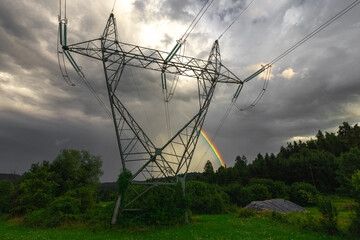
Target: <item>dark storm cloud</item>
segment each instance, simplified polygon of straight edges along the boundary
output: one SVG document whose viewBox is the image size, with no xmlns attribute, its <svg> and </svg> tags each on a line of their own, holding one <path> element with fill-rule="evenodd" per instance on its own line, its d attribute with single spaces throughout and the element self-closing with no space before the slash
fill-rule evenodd
<svg viewBox="0 0 360 240">
<path fill-rule="evenodd" d="M 186 22 L 191 21 L 194 16 L 190 13 L 188 7 L 189 9 L 190 4 L 197 3 L 189 0 L 180 1 L 174 0 L 166 0 L 168 1 L 164 1 L 160 8 L 160 12 L 164 13 L 166 16 L 172 20 L 178 20 L 184 22 Z"/>
<path fill-rule="evenodd" d="M 62 80 L 58 66 L 56 53 L 57 19 L 58 10 L 57 1 L 1 1 L 0 7 L 0 173 L 16 169 L 20 172 L 27 170 L 32 162 L 54 159 L 62 148 L 72 148 L 85 149 L 103 158 L 104 181 L 115 180 L 120 168 L 119 158 L 111 119 L 107 118 L 97 101 L 81 81 L 76 87 L 70 87 Z M 262 101 L 252 110 L 241 112 L 234 108 L 215 138 L 215 143 L 230 167 L 237 155 L 244 154 L 251 160 L 260 152 L 278 152 L 281 146 L 294 137 L 313 136 L 319 130 L 333 129 L 344 121 L 352 123 L 359 122 L 359 71 L 356 65 L 359 61 L 360 51 L 358 42 L 360 30 L 357 7 L 273 66 L 273 75 Z M 270 61 L 346 6 L 352 1 L 300 1 L 255 1 L 251 6 L 227 32 L 220 40 L 221 55 L 224 65 L 241 78 L 245 78 L 258 69 L 259 65 Z M 137 44 L 144 43 L 161 48 L 170 48 L 184 32 L 205 1 L 155 1 L 118 1 L 114 11 L 121 41 Z M 139 123 L 150 136 L 160 142 L 164 141 L 164 106 L 159 73 L 126 67 L 120 83 L 119 95 Z M 185 55 L 207 59 L 213 43 L 239 13 L 250 1 L 215 0 L 187 40 Z M 69 43 L 96 38 L 101 35 L 112 6 L 112 1 L 94 1 L 90 4 L 72 0 L 68 5 L 69 29 Z M 183 79 L 178 86 L 173 99 L 169 104 L 174 132 L 186 119 L 183 114 L 192 115 L 197 104 L 196 85 Z M 237 87 L 218 84 L 204 127 L 210 138 L 214 135 Z M 76 60 L 103 101 L 109 104 L 101 61 L 92 60 L 73 54 Z M 237 104 L 242 107 L 248 106 L 262 89 L 263 79 L 256 78 L 245 85 Z M 193 165 L 198 165 L 202 151 L 194 157 Z M 205 162 L 196 169 L 201 171 Z M 68 63 L 68 70 L 74 74 Z M 209 153 L 206 158 L 213 158 Z"/>
</svg>

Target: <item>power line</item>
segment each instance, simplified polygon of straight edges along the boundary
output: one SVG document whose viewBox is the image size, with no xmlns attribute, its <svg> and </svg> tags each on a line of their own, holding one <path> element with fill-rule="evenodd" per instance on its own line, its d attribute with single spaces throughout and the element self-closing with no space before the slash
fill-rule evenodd
<svg viewBox="0 0 360 240">
<path fill-rule="evenodd" d="M 271 65 L 269 65 L 269 69 L 268 67 L 266 75 L 264 82 L 263 87 L 261 91 L 257 97 L 253 102 L 252 104 L 244 108 L 240 108 L 234 101 L 235 106 L 241 111 L 243 111 L 248 110 L 256 106 L 259 101 L 260 101 L 264 94 L 267 89 L 268 84 L 271 77 Z"/>
<path fill-rule="evenodd" d="M 204 14 L 210 6 L 214 0 L 210 0 L 212 1 L 208 0 L 207 0 L 196 16 L 191 23 L 188 28 L 180 39 L 181 42 L 184 42 L 187 38 L 198 23 L 203 16 Z M 210 1 L 210 3 L 208 2 Z"/>
<path fill-rule="evenodd" d="M 254 74 L 253 74 L 244 81 L 244 83 L 249 81 L 256 76 L 262 72 L 262 71 L 272 67 L 272 65 L 279 61 L 298 47 L 310 39 L 315 35 L 335 21 L 356 6 L 360 3 L 360 0 L 356 0 L 349 5 L 341 11 L 324 23 L 298 42 L 284 52 L 274 59 L 268 64 Z M 212 139 L 213 142 L 219 131 L 223 125 L 229 114 L 232 108 L 236 103 L 237 96 L 238 96 L 241 90 L 243 85 L 242 85 L 237 89 L 240 90 L 237 94 L 236 98 L 233 98 L 233 101 L 229 105 L 228 109 L 222 119 Z M 251 105 L 243 110 L 246 110 L 252 108 L 259 102 L 267 88 L 267 81 L 265 81 L 263 88 L 259 95 Z M 198 165 L 199 165 L 205 155 L 203 157 L 200 161 Z M 242 109 L 236 105 L 240 110 Z"/>
<path fill-rule="evenodd" d="M 252 0 L 240 13 L 234 20 L 224 31 L 218 38 L 218 40 L 222 37 L 225 32 L 234 24 L 237 20 L 248 8 L 254 1 L 255 0 Z"/>
<path fill-rule="evenodd" d="M 328 26 L 342 16 L 360 3 L 360 0 L 356 0 L 344 9 L 331 18 L 323 24 L 309 34 L 291 47 L 274 59 L 268 64 L 272 65 L 274 64 L 290 53 L 298 47 L 307 41 L 322 30 Z"/>
</svg>

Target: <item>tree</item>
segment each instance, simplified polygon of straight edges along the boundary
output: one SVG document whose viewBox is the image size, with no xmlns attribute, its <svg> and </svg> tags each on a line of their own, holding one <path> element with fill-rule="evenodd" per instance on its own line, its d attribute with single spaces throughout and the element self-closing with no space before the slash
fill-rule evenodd
<svg viewBox="0 0 360 240">
<path fill-rule="evenodd" d="M 210 160 L 207 160 L 207 161 L 204 167 L 203 177 L 206 182 L 213 183 L 215 182 L 215 177 L 214 170 L 212 164 Z"/>
<path fill-rule="evenodd" d="M 355 172 L 358 169 L 360 169 L 360 150 L 356 147 L 352 148 L 351 148 L 349 152 L 345 153 L 342 154 L 339 159 L 339 169 L 337 172 L 337 178 L 336 178 L 340 186 L 339 191 L 344 193 L 346 194 L 350 194 L 352 188 L 351 187 L 351 177 Z"/>
<path fill-rule="evenodd" d="M 16 199 L 14 213 L 23 214 L 47 207 L 52 202 L 58 198 L 65 195 L 79 200 L 81 211 L 84 212 L 95 205 L 97 186 L 98 188 L 99 178 L 102 173 L 100 169 L 102 163 L 100 157 L 90 155 L 87 151 L 69 150 L 64 149 L 53 162 L 43 161 L 42 163 L 32 164 L 30 170 L 23 175 L 16 187 Z"/>
<path fill-rule="evenodd" d="M 238 156 L 236 157 L 235 162 L 234 169 L 237 173 L 237 179 L 240 184 L 244 185 L 248 183 L 249 176 L 249 172 L 247 162 L 247 158 L 243 155 L 242 157 Z"/>
<path fill-rule="evenodd" d="M 11 205 L 11 202 L 14 190 L 14 187 L 11 181 L 7 180 L 3 180 L 1 181 L 0 182 L 0 214 L 3 213 L 8 213 Z"/>
<path fill-rule="evenodd" d="M 90 155 L 87 151 L 83 150 L 82 151 L 71 149 L 63 149 L 51 165 L 50 171 L 54 173 L 53 179 L 58 185 L 56 195 L 58 196 L 62 195 L 71 189 L 83 186 L 90 186 L 96 189 L 99 182 L 99 178 L 102 174 L 101 168 L 102 162 L 100 158 L 101 157 Z"/>
</svg>

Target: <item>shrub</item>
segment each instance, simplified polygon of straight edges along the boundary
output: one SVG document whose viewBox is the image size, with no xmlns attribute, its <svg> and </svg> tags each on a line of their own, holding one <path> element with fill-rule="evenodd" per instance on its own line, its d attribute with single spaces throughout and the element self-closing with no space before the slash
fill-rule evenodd
<svg viewBox="0 0 360 240">
<path fill-rule="evenodd" d="M 349 229 L 350 232 L 358 236 L 360 236 L 360 170 L 358 170 L 353 174 L 351 183 L 352 187 L 352 193 L 354 197 L 357 204 L 355 208 L 355 213 L 353 214 L 351 223 Z"/>
<path fill-rule="evenodd" d="M 283 213 L 282 213 L 275 211 L 271 211 L 271 216 L 272 220 L 283 222 L 286 222 L 286 220 L 284 220 L 286 217 L 287 216 Z"/>
<path fill-rule="evenodd" d="M 118 189 L 119 195 L 121 195 L 123 196 L 127 190 L 131 182 L 132 174 L 129 170 L 125 169 L 124 168 L 120 174 L 119 174 L 117 182 Z"/>
<path fill-rule="evenodd" d="M 252 201 L 259 201 L 264 200 L 271 199 L 271 194 L 268 189 L 265 185 L 258 184 L 254 184 L 247 187 L 250 191 L 252 195 Z"/>
<path fill-rule="evenodd" d="M 351 218 L 351 223 L 349 227 L 349 232 L 357 236 L 360 236 L 360 205 L 358 204 L 355 208 L 355 212 Z"/>
<path fill-rule="evenodd" d="M 82 220 L 87 226 L 91 231 L 103 231 L 109 229 L 111 225 L 110 224 L 113 213 L 115 202 L 113 201 L 114 202 L 109 202 L 105 205 L 100 206 L 99 204 L 96 208 L 91 209 L 85 213 L 82 217 Z"/>
<path fill-rule="evenodd" d="M 318 192 L 314 186 L 310 184 L 302 182 L 296 182 L 292 184 L 290 189 L 289 196 L 290 201 L 292 201 L 302 206 L 310 206 L 314 204 L 317 196 Z"/>
<path fill-rule="evenodd" d="M 255 216 L 255 212 L 256 214 L 255 210 L 247 208 L 242 208 L 238 210 L 237 213 L 238 218 L 247 218 Z"/>
<path fill-rule="evenodd" d="M 266 186 L 271 195 L 271 198 L 284 198 L 286 195 L 288 191 L 288 187 L 284 182 L 280 181 L 273 181 L 272 179 L 262 178 L 253 178 L 249 180 L 249 185 L 253 185 L 258 184 Z"/>
<path fill-rule="evenodd" d="M 289 186 L 287 186 L 284 182 L 280 181 L 275 181 L 274 184 L 273 189 L 271 189 L 273 199 L 274 198 L 285 198 L 287 195 L 289 190 Z"/>
<path fill-rule="evenodd" d="M 222 188 L 217 185 L 213 184 L 208 184 L 203 182 L 193 181 L 188 181 L 186 189 L 186 194 L 189 199 L 189 206 L 192 212 L 196 214 L 206 214 L 221 213 L 225 213 L 228 206 L 230 202 L 229 196 L 224 192 Z"/>
<path fill-rule="evenodd" d="M 253 178 L 249 180 L 249 185 L 253 185 L 258 184 L 266 186 L 269 192 L 272 193 L 272 189 L 274 188 L 274 181 L 272 179 L 264 178 Z"/>
<path fill-rule="evenodd" d="M 88 187 L 80 187 L 67 192 L 65 195 L 65 196 L 69 196 L 75 199 L 79 202 L 79 206 L 78 206 L 81 213 L 84 213 L 89 210 L 96 207 L 96 191 L 90 186 L 86 186 Z"/>
<path fill-rule="evenodd" d="M 24 222 L 25 225 L 33 227 L 58 227 L 64 223 L 73 221 L 77 220 L 80 212 L 79 207 L 79 201 L 76 199 L 66 195 L 57 198 L 53 201 L 50 204 L 47 208 L 43 208 L 30 212 L 25 215 Z"/>
<path fill-rule="evenodd" d="M 229 196 L 230 202 L 237 205 L 238 206 L 243 207 L 250 203 L 252 200 L 253 199 L 251 190 L 247 187 L 242 187 L 239 183 L 235 183 L 235 184 L 228 185 L 224 190 L 227 194 Z"/>
<path fill-rule="evenodd" d="M 124 226 L 128 226 L 132 224 L 149 225 L 167 225 L 183 223 L 185 219 L 185 209 L 187 205 L 187 201 L 184 199 L 183 192 L 182 188 L 180 184 L 175 185 L 155 187 L 146 193 L 129 207 L 134 208 L 143 209 L 143 214 L 139 215 L 139 213 L 126 211 L 121 212 L 118 217 L 119 219 L 119 223 Z M 125 195 L 128 201 L 132 199 L 131 192 L 128 191 Z"/>
<path fill-rule="evenodd" d="M 7 180 L 3 180 L 1 181 L 0 182 L 0 214 L 3 213 L 8 213 L 10 209 L 12 197 L 14 192 L 14 187 L 11 181 Z"/>
<path fill-rule="evenodd" d="M 320 211 L 322 215 L 322 219 L 321 224 L 325 231 L 328 233 L 333 235 L 333 234 L 337 233 L 338 229 L 337 224 L 337 220 L 338 212 L 335 206 L 329 197 L 325 197 L 321 196 L 318 199 L 317 203 L 319 210 Z"/>
</svg>

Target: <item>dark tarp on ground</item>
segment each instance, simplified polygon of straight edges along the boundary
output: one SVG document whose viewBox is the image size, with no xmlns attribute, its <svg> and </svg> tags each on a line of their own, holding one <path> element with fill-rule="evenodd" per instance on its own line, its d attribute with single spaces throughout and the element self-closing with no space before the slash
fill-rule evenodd
<svg viewBox="0 0 360 240">
<path fill-rule="evenodd" d="M 305 212 L 306 210 L 300 206 L 290 201 L 282 199 L 270 199 L 272 200 L 258 201 L 254 201 L 248 204 L 248 205 L 244 207 L 247 208 L 259 211 L 266 210 L 271 210 L 280 212 L 284 213 L 293 212 Z"/>
</svg>

